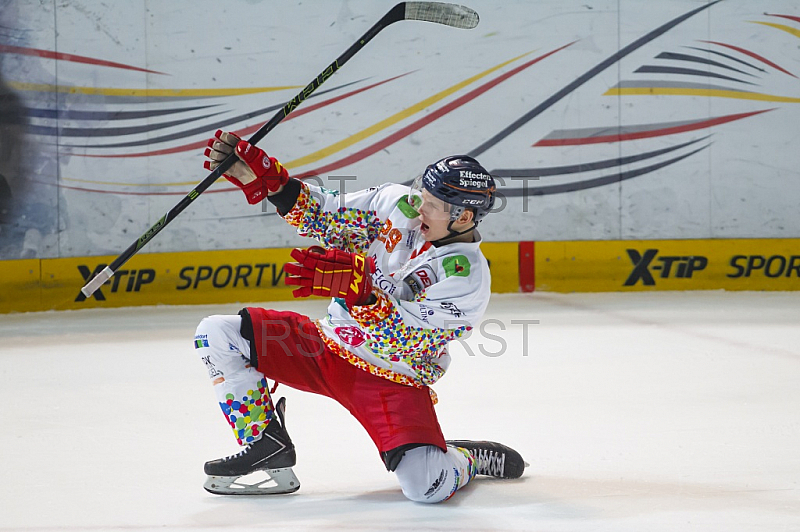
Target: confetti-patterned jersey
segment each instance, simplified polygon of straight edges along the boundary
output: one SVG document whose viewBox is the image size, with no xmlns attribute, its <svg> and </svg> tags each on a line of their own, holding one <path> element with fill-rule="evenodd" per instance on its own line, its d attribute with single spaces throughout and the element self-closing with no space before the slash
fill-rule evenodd
<svg viewBox="0 0 800 532">
<path fill-rule="evenodd" d="M 376 267 L 373 277 L 374 293 L 379 299 L 375 304 L 348 309 L 343 300 L 334 298 L 328 308 L 328 316 L 316 324 L 329 348 L 351 363 L 378 376 L 404 384 L 420 387 L 430 385 L 440 378 L 449 365 L 448 342 L 462 337 L 478 323 L 486 309 L 490 294 L 490 275 L 487 262 L 479 248 L 480 237 L 476 234 L 476 242 L 450 244 L 434 248 L 420 236 L 418 214 L 407 202 L 408 186 L 391 184 L 347 194 L 341 194 L 304 183 L 295 205 L 283 218 L 297 229 L 299 234 L 317 239 L 327 248 L 333 247 L 374 257 Z"/>
</svg>

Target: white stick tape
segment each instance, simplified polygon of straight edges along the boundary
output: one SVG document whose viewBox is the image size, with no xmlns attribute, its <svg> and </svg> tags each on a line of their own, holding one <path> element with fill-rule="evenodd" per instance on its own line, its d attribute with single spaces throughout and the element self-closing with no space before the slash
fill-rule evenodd
<svg viewBox="0 0 800 532">
<path fill-rule="evenodd" d="M 115 272 L 107 266 L 88 283 L 80 290 L 87 298 L 91 296 L 100 286 L 112 277 Z"/>
</svg>

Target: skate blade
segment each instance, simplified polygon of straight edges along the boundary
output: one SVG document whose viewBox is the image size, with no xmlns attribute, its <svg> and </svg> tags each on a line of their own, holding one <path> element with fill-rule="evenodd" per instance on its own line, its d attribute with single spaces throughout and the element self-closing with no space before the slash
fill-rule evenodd
<svg viewBox="0 0 800 532">
<path fill-rule="evenodd" d="M 300 484 L 291 467 L 287 468 L 257 470 L 247 475 L 239 476 L 208 476 L 203 488 L 210 493 L 221 495 L 272 495 L 293 493 L 300 488 Z"/>
</svg>

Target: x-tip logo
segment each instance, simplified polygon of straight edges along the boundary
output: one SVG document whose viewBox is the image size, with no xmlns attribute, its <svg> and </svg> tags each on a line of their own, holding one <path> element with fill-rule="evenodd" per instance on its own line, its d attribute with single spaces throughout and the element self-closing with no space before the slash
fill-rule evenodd
<svg viewBox="0 0 800 532">
<path fill-rule="evenodd" d="M 670 278 L 687 279 L 691 278 L 695 272 L 704 270 L 708 264 L 708 259 L 703 256 L 658 256 L 658 249 L 648 249 L 641 255 L 638 250 L 628 249 L 627 253 L 634 267 L 631 273 L 625 282 L 623 286 L 633 286 L 641 280 L 643 285 L 653 287 L 656 283 L 653 272 L 658 272 L 660 278 L 665 279 Z M 654 260 L 658 264 L 653 264 Z"/>
</svg>

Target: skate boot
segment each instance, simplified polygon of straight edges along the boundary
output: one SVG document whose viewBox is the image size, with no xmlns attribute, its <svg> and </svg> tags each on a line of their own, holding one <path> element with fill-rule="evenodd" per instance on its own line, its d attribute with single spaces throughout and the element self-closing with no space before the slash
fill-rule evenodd
<svg viewBox="0 0 800 532">
<path fill-rule="evenodd" d="M 509 447 L 498 443 L 486 441 L 454 440 L 448 440 L 446 445 L 464 449 L 473 457 L 476 474 L 506 479 L 512 479 L 519 478 L 529 464 L 525 462 L 519 453 Z"/>
<path fill-rule="evenodd" d="M 211 493 L 223 495 L 262 495 L 291 493 L 299 489 L 300 483 L 291 469 L 296 463 L 295 448 L 285 428 L 285 398 L 280 398 L 275 407 L 275 414 L 263 432 L 261 438 L 249 444 L 241 451 L 233 455 L 205 463 L 204 470 L 208 477 L 203 487 Z M 260 473 L 255 481 L 239 480 L 244 476 L 248 476 L 253 473 Z"/>
</svg>

